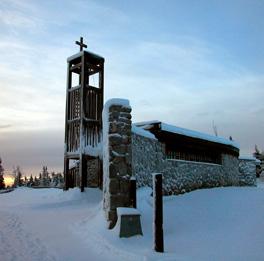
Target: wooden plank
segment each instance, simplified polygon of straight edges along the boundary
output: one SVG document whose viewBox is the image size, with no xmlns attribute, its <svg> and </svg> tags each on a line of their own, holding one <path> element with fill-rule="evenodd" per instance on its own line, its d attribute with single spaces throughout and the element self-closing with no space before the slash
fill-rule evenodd
<svg viewBox="0 0 264 261">
<path fill-rule="evenodd" d="M 65 154 L 64 153 L 64 157 L 68 159 L 79 159 L 80 155 L 76 153 L 73 153 L 69 152 Z"/>
<path fill-rule="evenodd" d="M 71 74 L 69 70 L 70 66 L 70 63 L 68 63 L 67 66 L 67 74 L 66 91 L 66 100 L 65 117 L 65 139 L 64 139 L 66 146 L 66 152 L 68 149 L 68 123 L 67 123 L 69 111 L 69 96 L 68 89 L 70 88 L 71 84 Z"/>
<path fill-rule="evenodd" d="M 70 67 L 70 71 L 73 72 L 78 73 L 79 74 L 81 70 L 82 62 L 81 62 L 79 63 L 78 63 Z"/>
<path fill-rule="evenodd" d="M 130 195 L 131 205 L 133 208 L 137 208 L 137 203 L 136 188 L 136 180 L 135 178 L 131 178 L 130 181 Z"/>
<path fill-rule="evenodd" d="M 153 232 L 154 236 L 154 247 L 155 251 L 160 252 L 164 252 L 164 248 L 163 229 L 163 208 L 162 187 L 162 174 L 158 173 L 154 174 L 153 175 L 153 198 L 154 218 L 153 216 L 154 230 Z"/>
<path fill-rule="evenodd" d="M 69 160 L 66 156 L 66 158 L 64 158 L 64 190 L 68 190 L 69 188 L 69 182 L 68 178 L 69 180 L 68 174 L 69 176 Z"/>
<path fill-rule="evenodd" d="M 75 86 L 68 90 L 70 92 L 72 92 L 80 89 L 81 87 L 81 85 L 76 85 L 78 86 Z"/>
<path fill-rule="evenodd" d="M 86 88 L 88 88 L 97 92 L 100 92 L 98 87 L 96 87 L 92 85 L 86 85 Z"/>
<path fill-rule="evenodd" d="M 92 69 L 95 70 L 101 70 L 101 64 L 100 63 L 92 64 L 91 62 L 87 61 L 86 64 L 87 67 Z"/>
<path fill-rule="evenodd" d="M 72 119 L 67 121 L 68 123 L 69 124 L 80 121 L 80 118 L 74 118 L 76 119 Z"/>
<path fill-rule="evenodd" d="M 101 98 L 100 96 L 101 100 L 100 103 L 101 103 L 99 107 L 98 105 L 98 113 L 100 116 L 100 121 L 102 126 L 102 114 L 104 99 L 104 64 L 102 64 L 102 69 L 99 75 L 99 87 L 101 91 Z"/>
<path fill-rule="evenodd" d="M 87 168 L 86 159 L 83 154 L 81 155 L 80 156 L 80 162 L 79 171 L 81 179 L 80 182 L 80 186 L 81 192 L 84 192 L 84 189 L 87 184 Z"/>
<path fill-rule="evenodd" d="M 90 68 L 92 69 L 88 72 L 89 76 L 91 76 L 95 74 L 100 72 L 101 70 L 101 68 L 99 67 L 95 68 Z M 92 71 L 91 72 L 91 70 L 92 70 Z"/>
</svg>

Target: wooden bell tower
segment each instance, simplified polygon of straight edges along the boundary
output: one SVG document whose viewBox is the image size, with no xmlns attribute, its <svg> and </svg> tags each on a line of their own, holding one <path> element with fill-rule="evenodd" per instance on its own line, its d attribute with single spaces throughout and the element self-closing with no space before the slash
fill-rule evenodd
<svg viewBox="0 0 264 261">
<path fill-rule="evenodd" d="M 67 73 L 65 125 L 65 138 L 64 161 L 64 169 L 65 191 L 70 187 L 80 186 L 82 192 L 87 185 L 87 180 L 89 173 L 89 161 L 97 159 L 99 163 L 98 174 L 98 179 L 103 176 L 100 162 L 100 150 L 102 139 L 102 117 L 104 90 L 104 58 L 82 49 L 87 47 L 83 42 L 83 38 L 76 42 L 80 47 L 80 52 L 72 56 L 67 59 Z M 100 186 L 100 180 L 98 180 L 98 186 Z M 71 165 L 72 161 L 76 165 Z"/>
</svg>

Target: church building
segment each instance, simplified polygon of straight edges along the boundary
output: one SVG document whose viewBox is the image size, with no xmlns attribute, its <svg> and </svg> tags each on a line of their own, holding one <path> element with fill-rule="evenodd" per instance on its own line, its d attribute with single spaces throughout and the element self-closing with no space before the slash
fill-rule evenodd
<svg viewBox="0 0 264 261">
<path fill-rule="evenodd" d="M 240 166 L 239 153 L 239 145 L 231 139 L 227 139 L 170 125 L 159 121 L 149 121 L 132 124 L 131 108 L 128 99 L 113 99 L 104 103 L 104 57 L 82 49 L 87 47 L 81 38 L 77 43 L 80 47 L 80 52 L 68 58 L 66 97 L 64 169 L 65 190 L 78 186 L 83 192 L 86 187 L 99 187 L 103 189 L 104 201 L 104 208 L 107 219 L 113 225 L 116 221 L 116 207 L 131 207 L 131 178 L 135 179 L 137 187 L 147 186 L 152 187 L 152 173 L 163 173 L 163 193 L 168 195 L 184 193 L 196 189 L 223 186 L 255 185 L 255 161 L 244 162 Z"/>
</svg>

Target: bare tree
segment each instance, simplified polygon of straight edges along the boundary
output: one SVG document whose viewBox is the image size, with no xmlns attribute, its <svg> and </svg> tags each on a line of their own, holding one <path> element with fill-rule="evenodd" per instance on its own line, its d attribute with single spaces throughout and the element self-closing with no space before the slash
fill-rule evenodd
<svg viewBox="0 0 264 261">
<path fill-rule="evenodd" d="M 212 125 L 215 136 L 218 136 L 218 130 L 216 125 L 215 124 L 214 119 L 212 122 Z"/>
</svg>

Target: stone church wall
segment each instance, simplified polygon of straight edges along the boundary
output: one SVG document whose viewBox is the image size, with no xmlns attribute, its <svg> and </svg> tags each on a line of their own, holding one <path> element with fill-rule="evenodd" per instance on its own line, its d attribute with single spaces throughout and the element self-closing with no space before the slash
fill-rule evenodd
<svg viewBox="0 0 264 261">
<path fill-rule="evenodd" d="M 161 143 L 156 140 L 141 136 L 135 133 L 132 133 L 132 172 L 136 178 L 138 187 L 145 186 L 152 186 L 152 173 L 158 172 L 163 173 L 163 188 L 165 194 L 178 194 L 194 190 L 200 188 L 205 188 L 221 186 L 228 186 L 251 185 L 253 184 L 252 179 L 248 178 L 251 174 L 247 175 L 247 179 L 243 178 L 244 182 L 241 181 L 242 176 L 239 171 L 239 163 L 238 158 L 230 155 L 222 154 L 222 165 L 207 163 L 177 160 L 166 159 L 165 153 L 165 149 Z"/>
<path fill-rule="evenodd" d="M 207 188 L 221 186 L 255 185 L 255 161 L 239 161 L 237 157 L 225 154 L 222 154 L 222 164 L 215 164 L 178 160 L 167 159 L 165 153 L 165 146 L 157 140 L 150 133 L 138 128 L 133 127 L 132 132 L 131 119 L 131 109 L 127 100 L 114 99 L 107 102 L 103 111 L 103 206 L 110 229 L 114 226 L 117 220 L 117 215 L 116 211 L 117 207 L 131 207 L 130 188 L 130 181 L 131 175 L 136 177 L 138 187 L 147 186 L 152 186 L 152 173 L 163 173 L 163 189 L 165 194 L 179 194 L 201 188 Z"/>
<path fill-rule="evenodd" d="M 241 186 L 246 185 L 256 185 L 256 160 L 254 159 L 239 159 L 239 166 L 240 180 L 240 184 Z"/>
</svg>

